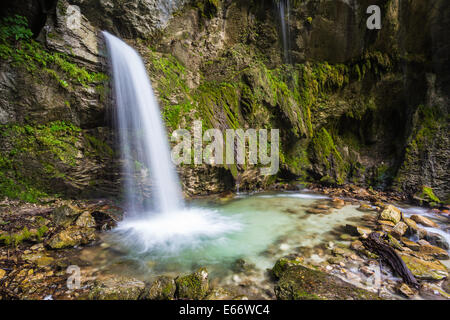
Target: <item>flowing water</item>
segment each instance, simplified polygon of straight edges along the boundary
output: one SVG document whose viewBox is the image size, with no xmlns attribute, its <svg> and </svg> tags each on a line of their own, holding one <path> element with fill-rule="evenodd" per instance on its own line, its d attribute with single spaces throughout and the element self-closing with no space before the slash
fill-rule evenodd
<svg viewBox="0 0 450 320">
<path fill-rule="evenodd" d="M 165 213 L 176 212 L 182 209 L 183 205 L 181 190 L 177 175 L 171 160 L 167 135 L 161 116 L 158 104 L 153 92 L 152 87 L 143 62 L 138 53 L 123 41 L 107 32 L 103 32 L 106 41 L 110 62 L 115 100 L 116 122 L 120 143 L 122 155 L 124 162 L 123 166 L 126 179 L 125 186 L 128 212 L 139 213 L 139 217 L 147 217 L 153 212 Z M 146 170 L 150 170 L 153 197 L 152 201 L 153 209 L 146 206 L 140 199 L 145 192 L 143 187 L 150 184 L 150 176 Z"/>
<path fill-rule="evenodd" d="M 283 46 L 284 62 L 287 63 L 291 63 L 290 54 L 290 33 L 289 29 L 290 9 L 290 5 L 289 0 L 278 0 L 277 5 L 279 14 L 281 30 L 282 42 Z"/>
</svg>

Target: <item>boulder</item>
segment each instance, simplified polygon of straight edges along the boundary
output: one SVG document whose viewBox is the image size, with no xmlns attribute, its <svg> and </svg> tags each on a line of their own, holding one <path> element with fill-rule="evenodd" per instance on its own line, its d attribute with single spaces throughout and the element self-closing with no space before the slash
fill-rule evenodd
<svg viewBox="0 0 450 320">
<path fill-rule="evenodd" d="M 200 268 L 199 270 L 192 274 L 176 278 L 175 280 L 176 286 L 176 294 L 177 298 L 181 299 L 185 299 L 198 300 L 203 299 L 206 295 L 208 291 L 209 287 L 208 274 L 206 268 Z"/>
<path fill-rule="evenodd" d="M 408 226 L 410 231 L 413 233 L 418 231 L 418 227 L 415 221 L 409 218 L 405 217 L 403 217 L 403 222 Z"/>
<path fill-rule="evenodd" d="M 424 244 L 426 245 L 421 245 L 419 249 L 419 253 L 432 256 L 433 257 L 438 259 L 442 259 L 444 260 L 449 259 L 449 256 L 447 251 L 443 249 L 429 244 Z"/>
<path fill-rule="evenodd" d="M 95 300 L 135 300 L 139 299 L 144 292 L 145 288 L 145 283 L 136 279 L 132 278 L 125 277 L 119 276 L 110 276 L 105 279 L 99 279 L 95 281 L 93 287 L 88 295 L 88 299 Z"/>
<path fill-rule="evenodd" d="M 402 243 L 407 247 L 414 251 L 419 251 L 420 247 L 420 244 L 419 244 L 404 237 L 402 237 L 401 240 Z"/>
<path fill-rule="evenodd" d="M 413 220 L 417 223 L 418 223 L 427 227 L 438 227 L 438 225 L 433 221 L 423 216 L 419 215 L 412 215 L 411 218 Z"/>
<path fill-rule="evenodd" d="M 394 226 L 394 227 L 392 231 L 392 235 L 393 235 L 398 238 L 399 238 L 405 234 L 408 229 L 408 225 L 405 223 L 401 221 Z"/>
<path fill-rule="evenodd" d="M 422 259 L 408 255 L 404 254 L 399 254 L 402 259 L 415 277 L 421 280 L 440 280 L 448 277 L 448 271 L 446 267 L 442 263 L 438 261 L 426 261 Z"/>
<path fill-rule="evenodd" d="M 392 205 L 387 205 L 381 213 L 379 219 L 382 220 L 386 220 L 391 221 L 395 224 L 397 224 L 401 219 L 401 212 L 399 209 Z"/>
<path fill-rule="evenodd" d="M 311 269 L 301 265 L 293 265 L 287 267 L 281 275 L 281 277 L 275 287 L 275 292 L 277 299 L 284 300 L 376 300 L 380 299 L 376 294 L 356 287 L 336 277 L 321 271 Z"/>
<path fill-rule="evenodd" d="M 61 231 L 52 237 L 47 244 L 50 248 L 54 249 L 58 249 L 72 247 L 79 245 L 86 244 L 92 241 L 96 240 L 97 236 L 96 237 L 95 229 L 76 226 L 71 226 Z"/>
</svg>

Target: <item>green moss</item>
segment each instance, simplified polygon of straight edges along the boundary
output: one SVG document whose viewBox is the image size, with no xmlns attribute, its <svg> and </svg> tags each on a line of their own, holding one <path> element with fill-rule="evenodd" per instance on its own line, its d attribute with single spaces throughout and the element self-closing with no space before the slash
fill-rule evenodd
<svg viewBox="0 0 450 320">
<path fill-rule="evenodd" d="M 422 189 L 422 197 L 426 199 L 431 202 L 440 203 L 441 203 L 441 201 L 434 193 L 431 187 L 423 186 Z"/>
<path fill-rule="evenodd" d="M 80 141 L 80 133 L 81 129 L 70 123 L 60 121 L 56 121 L 43 125 L 20 125 L 16 124 L 0 125 L 1 141 L 7 141 L 8 148 L 0 149 L 0 197 L 7 197 L 13 199 L 19 199 L 28 202 L 37 202 L 39 198 L 47 196 L 47 191 L 51 189 L 46 181 L 50 177 L 61 176 L 60 170 L 66 167 L 76 167 L 76 157 L 79 151 L 76 146 Z"/>
<path fill-rule="evenodd" d="M 322 166 L 325 172 L 328 173 L 323 176 L 324 182 L 330 183 L 331 182 L 339 184 L 343 184 L 344 183 L 348 166 L 337 149 L 335 145 L 332 137 L 324 127 L 320 131 L 316 132 L 311 142 L 310 147 L 312 157 L 311 161 Z M 334 175 L 334 179 L 330 177 Z"/>
<path fill-rule="evenodd" d="M 108 78 L 105 74 L 89 72 L 85 68 L 79 67 L 74 63 L 70 62 L 70 57 L 65 54 L 45 50 L 41 44 L 33 40 L 29 35 L 32 32 L 28 29 L 28 25 L 25 17 L 15 16 L 20 18 L 13 19 L 10 17 L 3 18 L 0 23 L 0 59 L 11 61 L 12 66 L 23 67 L 34 75 L 40 76 L 42 71 L 54 78 L 63 88 L 69 88 L 71 84 L 79 84 L 85 86 L 92 83 L 96 83 L 104 81 Z"/>
</svg>

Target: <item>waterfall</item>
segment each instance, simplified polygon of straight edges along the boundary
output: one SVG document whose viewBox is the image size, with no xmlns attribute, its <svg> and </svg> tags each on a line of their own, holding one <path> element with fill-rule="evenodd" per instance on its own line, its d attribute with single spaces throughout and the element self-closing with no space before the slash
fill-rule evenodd
<svg viewBox="0 0 450 320">
<path fill-rule="evenodd" d="M 125 179 L 125 189 L 127 210 L 132 213 L 148 215 L 152 212 L 168 213 L 178 211 L 183 207 L 181 188 L 176 172 L 171 159 L 166 130 L 162 120 L 158 104 L 153 92 L 150 80 L 146 72 L 145 65 L 137 52 L 123 41 L 107 32 L 103 32 L 108 52 L 113 84 L 113 89 L 115 101 L 115 122 L 117 126 L 122 157 L 124 162 L 123 167 Z M 143 203 L 142 199 L 146 185 L 151 185 L 152 205 L 151 209 Z"/>
<path fill-rule="evenodd" d="M 279 13 L 280 17 L 281 31 L 283 48 L 284 60 L 285 63 L 291 63 L 290 54 L 290 33 L 289 29 L 290 9 L 290 5 L 289 0 L 278 0 L 277 3 Z"/>
</svg>

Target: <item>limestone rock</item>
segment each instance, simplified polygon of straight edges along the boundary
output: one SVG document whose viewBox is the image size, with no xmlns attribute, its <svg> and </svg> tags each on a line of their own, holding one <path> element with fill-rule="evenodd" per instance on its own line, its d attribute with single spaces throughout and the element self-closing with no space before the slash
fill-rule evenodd
<svg viewBox="0 0 450 320">
<path fill-rule="evenodd" d="M 389 205 L 385 207 L 385 209 L 381 212 L 380 216 L 380 220 L 386 220 L 391 221 L 395 224 L 397 224 L 401 219 L 401 212 L 399 209 L 392 205 Z"/>
<path fill-rule="evenodd" d="M 438 227 L 438 225 L 433 221 L 421 215 L 412 215 L 411 218 L 413 220 L 417 223 L 418 223 L 427 227 Z"/>
<path fill-rule="evenodd" d="M 54 235 L 49 241 L 47 245 L 53 249 L 58 249 L 72 247 L 83 244 L 86 244 L 97 239 L 95 229 L 76 226 L 71 226 Z"/>
<path fill-rule="evenodd" d="M 399 221 L 395 226 L 392 231 L 392 234 L 398 238 L 399 238 L 405 234 L 408 229 L 408 225 L 406 223 Z"/>
</svg>

